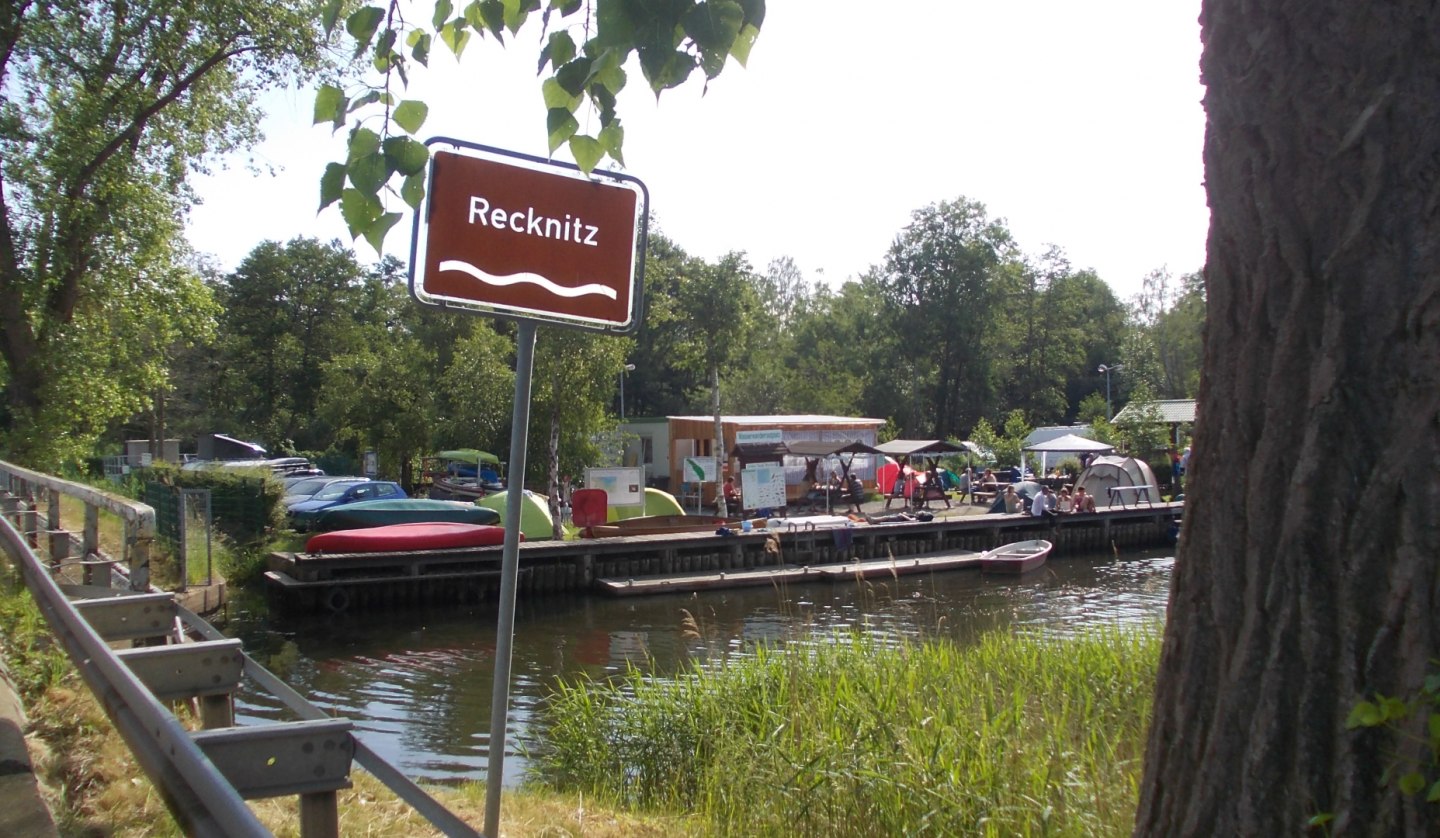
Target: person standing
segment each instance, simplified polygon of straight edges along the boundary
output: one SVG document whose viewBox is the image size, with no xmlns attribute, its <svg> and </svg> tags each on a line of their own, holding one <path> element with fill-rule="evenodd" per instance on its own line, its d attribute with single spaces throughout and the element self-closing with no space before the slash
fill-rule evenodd
<svg viewBox="0 0 1440 838">
<path fill-rule="evenodd" d="M 852 509 L 858 514 L 863 514 L 863 509 L 862 505 L 865 498 L 865 493 L 862 481 L 855 473 L 849 473 L 848 478 L 847 490 L 848 489 L 847 512 Z"/>
</svg>

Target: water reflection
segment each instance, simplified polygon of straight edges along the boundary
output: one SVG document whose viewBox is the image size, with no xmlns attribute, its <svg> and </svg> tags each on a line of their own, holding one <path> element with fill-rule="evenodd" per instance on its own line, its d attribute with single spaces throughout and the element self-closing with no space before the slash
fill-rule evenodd
<svg viewBox="0 0 1440 838">
<path fill-rule="evenodd" d="M 1068 634 L 1098 626 L 1141 622 L 1163 617 L 1174 559 L 1153 554 L 1052 559 L 1043 569 L 1020 578 L 992 576 L 966 571 L 846 584 L 819 582 L 781 589 L 754 589 L 616 600 L 592 596 L 555 597 L 518 604 L 507 742 L 511 753 L 536 737 L 534 708 L 558 677 L 607 677 L 634 668 L 666 675 L 689 663 L 746 654 L 759 643 L 786 643 L 813 631 L 861 629 L 887 641 L 916 636 L 947 636 L 965 642 L 989 630 L 1021 630 Z M 243 639 L 250 651 L 318 705 L 354 721 L 368 745 L 412 776 L 437 781 L 482 780 L 486 765 L 495 632 L 493 609 L 328 616 L 274 623 L 261 601 L 241 601 L 233 608 L 228 633 Z M 286 710 L 267 696 L 245 691 L 236 702 L 241 723 L 290 718 Z M 523 755 L 507 756 L 507 784 L 517 783 L 523 772 Z"/>
</svg>

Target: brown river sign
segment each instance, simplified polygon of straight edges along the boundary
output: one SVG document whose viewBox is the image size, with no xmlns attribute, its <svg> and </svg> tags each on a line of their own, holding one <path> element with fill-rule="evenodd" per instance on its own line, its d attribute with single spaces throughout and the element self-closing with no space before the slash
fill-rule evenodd
<svg viewBox="0 0 1440 838">
<path fill-rule="evenodd" d="M 632 177 L 607 172 L 587 176 L 573 167 L 448 139 L 432 139 L 427 202 L 416 218 L 411 257 L 411 293 L 422 304 L 514 319 L 532 319 L 546 324 L 620 333 L 633 331 L 638 325 L 644 222 L 649 200 L 644 185 Z"/>
</svg>

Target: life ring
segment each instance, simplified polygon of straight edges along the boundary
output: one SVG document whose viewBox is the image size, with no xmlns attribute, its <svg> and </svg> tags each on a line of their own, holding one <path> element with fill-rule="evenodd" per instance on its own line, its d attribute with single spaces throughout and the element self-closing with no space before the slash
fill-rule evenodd
<svg viewBox="0 0 1440 838">
<path fill-rule="evenodd" d="M 349 592 L 345 587 L 329 587 L 322 596 L 322 602 L 326 609 L 335 614 L 346 612 L 351 602 L 351 597 Z"/>
</svg>

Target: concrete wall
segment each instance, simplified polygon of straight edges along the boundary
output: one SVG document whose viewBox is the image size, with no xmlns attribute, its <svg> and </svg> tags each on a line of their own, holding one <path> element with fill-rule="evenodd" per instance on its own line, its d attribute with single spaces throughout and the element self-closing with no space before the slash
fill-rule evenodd
<svg viewBox="0 0 1440 838">
<path fill-rule="evenodd" d="M 13 836 L 37 836 L 41 838 L 58 835 L 52 816 L 40 794 L 24 737 L 27 722 L 26 715 L 4 662 L 0 660 L 0 835 Z"/>
</svg>

